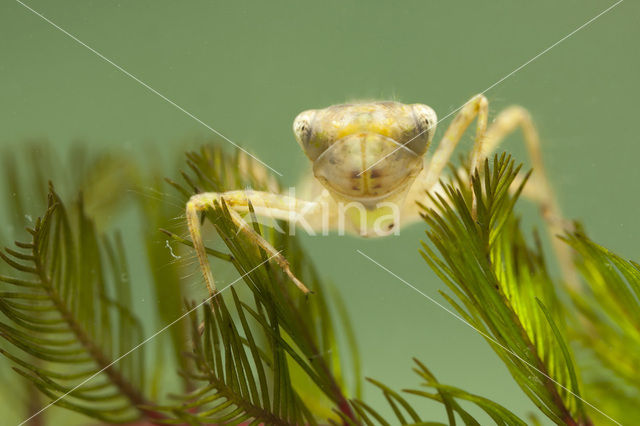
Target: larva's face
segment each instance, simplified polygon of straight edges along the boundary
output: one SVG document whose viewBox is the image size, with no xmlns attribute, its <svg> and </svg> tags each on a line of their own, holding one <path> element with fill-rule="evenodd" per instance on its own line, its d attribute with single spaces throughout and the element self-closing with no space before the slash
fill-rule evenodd
<svg viewBox="0 0 640 426">
<path fill-rule="evenodd" d="M 434 134 L 437 120 L 435 112 L 428 106 L 420 104 L 407 105 L 396 102 L 374 102 L 338 105 L 318 110 L 309 110 L 297 115 L 293 126 L 296 139 L 312 162 L 314 175 L 331 193 L 343 199 L 359 201 L 366 204 L 386 199 L 408 187 L 422 169 L 424 155 Z"/>
</svg>

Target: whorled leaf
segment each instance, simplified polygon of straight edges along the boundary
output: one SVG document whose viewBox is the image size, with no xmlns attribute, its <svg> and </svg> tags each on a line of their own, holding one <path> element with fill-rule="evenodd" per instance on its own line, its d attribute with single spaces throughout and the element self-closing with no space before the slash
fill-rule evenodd
<svg viewBox="0 0 640 426">
<path fill-rule="evenodd" d="M 241 275 L 248 273 L 243 279 L 249 290 L 233 287 L 233 307 L 228 309 L 223 295 L 214 297 L 212 316 L 205 316 L 205 341 L 199 344 L 211 353 L 207 372 L 194 375 L 215 385 L 200 394 L 188 407 L 166 407 L 178 414 L 178 418 L 202 421 L 227 421 L 248 418 L 265 421 L 265 414 L 275 416 L 283 422 L 294 424 L 300 421 L 311 424 L 325 417 L 333 417 L 332 409 L 356 418 L 345 396 L 346 392 L 342 370 L 359 366 L 356 358 L 349 364 L 345 355 L 355 352 L 339 346 L 329 306 L 327 291 L 295 238 L 287 233 L 287 223 L 278 223 L 276 228 L 285 232 L 259 226 L 257 220 L 251 220 L 255 230 L 285 255 L 295 274 L 313 290 L 313 294 L 305 297 L 275 263 L 270 264 L 265 253 L 257 248 L 232 221 L 227 207 L 224 203 L 208 210 L 203 216 L 212 225 L 231 253 L 227 254 L 211 249 L 206 250 L 215 257 L 232 264 Z M 191 173 L 182 173 L 189 189 L 169 180 L 187 200 L 192 194 L 250 188 L 278 192 L 278 184 L 262 167 L 240 152 L 232 157 L 211 146 L 206 146 L 198 153 L 188 153 L 188 163 Z M 214 413 L 206 404 L 214 403 L 222 391 L 227 392 L 233 391 L 233 397 L 227 396 L 224 402 L 229 404 Z M 190 243 L 173 234 L 174 239 L 190 245 Z M 263 413 L 262 417 L 255 414 L 257 407 Z M 233 346 L 228 347 L 221 344 L 224 340 Z M 195 351 L 197 359 L 203 358 Z M 263 267 L 254 267 L 266 262 Z"/>
<path fill-rule="evenodd" d="M 15 370 L 30 381 L 44 394 L 59 405 L 107 422 L 123 422 L 138 418 L 144 414 L 154 416 L 153 412 L 144 412 L 136 407 L 147 402 L 143 393 L 146 386 L 143 350 L 136 351 L 116 364 L 111 364 L 119 355 L 125 353 L 142 339 L 141 323 L 132 312 L 129 275 L 123 256 L 124 248 L 118 237 L 114 240 L 100 239 L 93 223 L 85 214 L 81 199 L 69 212 L 56 193 L 50 188 L 47 211 L 28 231 L 32 238 L 26 242 L 15 242 L 15 249 L 7 248 L 0 252 L 0 256 L 11 269 L 11 273 L 0 276 L 0 311 L 4 316 L 0 323 L 0 336 L 10 344 L 10 350 L 0 350 L 2 354 L 15 363 Z"/>
<path fill-rule="evenodd" d="M 455 184 L 443 185 L 443 192 L 430 195 L 429 203 L 425 203 L 423 216 L 429 227 L 427 235 L 436 250 L 423 242 L 422 256 L 454 294 L 456 298 L 443 294 L 461 316 L 483 336 L 505 363 L 521 388 L 546 416 L 558 424 L 590 424 L 583 407 L 577 375 L 553 283 L 546 269 L 538 239 L 533 248 L 527 244 L 512 210 L 526 179 L 520 187 L 513 187 L 513 183 L 520 170 L 510 158 L 504 155 L 494 158 L 492 168 L 486 161 L 483 175 L 477 172 L 473 175 L 471 188 L 460 176 Z"/>
<path fill-rule="evenodd" d="M 404 389 L 404 396 L 378 381 L 371 379 L 367 380 L 381 390 L 395 417 L 391 419 L 386 418 L 375 409 L 360 399 L 352 399 L 350 402 L 358 416 L 358 420 L 364 424 L 371 426 L 378 424 L 383 425 L 443 425 L 443 423 L 425 420 L 418 413 L 419 402 L 412 404 L 405 398 L 406 394 L 417 396 L 439 402 L 444 406 L 447 416 L 448 425 L 455 426 L 461 420 L 463 425 L 472 426 L 480 426 L 482 421 L 477 419 L 459 404 L 458 400 L 470 402 L 482 410 L 499 426 L 526 426 L 525 422 L 506 408 L 497 403 L 480 396 L 469 393 L 456 387 L 441 384 L 423 363 L 414 358 L 416 365 L 415 371 L 424 381 L 422 385 L 433 389 L 434 393 L 419 389 Z M 341 418 L 345 424 L 352 425 L 360 424 L 341 414 Z"/>
<path fill-rule="evenodd" d="M 589 395 L 596 395 L 601 404 L 614 412 L 620 413 L 618 418 L 626 420 L 625 424 L 632 424 L 640 421 L 640 407 L 637 403 L 640 399 L 640 264 L 627 260 L 592 241 L 579 226 L 577 231 L 565 237 L 565 241 L 576 251 L 576 264 L 585 284 L 582 291 L 571 291 L 570 295 L 578 311 L 579 317 L 572 330 L 584 349 L 595 356 L 599 361 L 599 369 L 589 368 L 585 384 Z"/>
<path fill-rule="evenodd" d="M 37 214 L 46 210 L 49 187 L 47 181 L 56 181 L 64 190 L 61 198 L 68 200 L 75 198 L 84 193 L 84 205 L 88 215 L 94 220 L 100 233 L 113 220 L 128 192 L 136 180 L 136 171 L 128 158 L 103 152 L 89 155 L 85 145 L 76 145 L 69 150 L 69 156 L 64 162 L 53 148 L 49 141 L 37 139 L 23 141 L 19 149 L 2 150 L 0 162 L 2 165 L 0 194 L 4 194 L 3 203 L 6 211 L 0 231 L 0 247 L 6 246 L 14 239 L 25 238 L 24 227 L 33 225 L 33 221 Z M 0 357 L 0 373 L 5 389 L 12 390 L 3 394 L 4 405 L 19 412 L 24 410 L 26 417 L 38 411 L 44 406 L 45 397 L 26 379 L 10 370 L 12 363 L 7 357 Z M 4 262 L 0 262 L 0 275 L 10 275 L 14 271 Z M 0 342 L 0 348 L 7 350 L 8 346 L 5 342 Z M 34 365 L 40 366 L 41 362 L 33 359 Z"/>
</svg>

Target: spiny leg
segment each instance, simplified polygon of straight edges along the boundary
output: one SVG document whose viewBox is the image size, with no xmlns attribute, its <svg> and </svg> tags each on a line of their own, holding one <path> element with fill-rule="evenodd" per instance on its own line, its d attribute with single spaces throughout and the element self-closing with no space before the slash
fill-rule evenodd
<svg viewBox="0 0 640 426">
<path fill-rule="evenodd" d="M 523 191 L 523 195 L 538 204 L 542 216 L 544 220 L 560 265 L 565 282 L 573 289 L 578 289 L 579 285 L 578 275 L 573 265 L 571 251 L 568 245 L 559 240 L 558 235 L 564 233 L 565 229 L 571 229 L 571 224 L 563 218 L 560 208 L 547 176 L 543 162 L 539 137 L 534 124 L 527 110 L 519 106 L 511 106 L 500 112 L 486 133 L 480 156 L 480 161 L 487 157 L 510 134 L 519 128 L 522 130 L 527 150 L 532 162 L 533 172 L 530 180 L 526 185 Z M 513 184 L 519 184 L 520 179 Z"/>
<path fill-rule="evenodd" d="M 249 226 L 239 213 L 248 211 L 250 201 L 258 214 L 276 219 L 281 219 L 295 222 L 299 216 L 314 210 L 317 203 L 306 201 L 283 195 L 257 191 L 245 191 L 239 190 L 222 193 L 203 193 L 192 196 L 186 207 L 187 224 L 205 280 L 210 295 L 214 295 L 217 291 L 203 241 L 198 213 L 214 206 L 216 202 L 221 203 L 223 199 L 230 209 L 231 218 L 241 231 L 253 242 L 264 249 L 279 265 L 298 287 L 306 294 L 311 291 L 293 274 L 285 257 L 258 233 Z"/>
</svg>

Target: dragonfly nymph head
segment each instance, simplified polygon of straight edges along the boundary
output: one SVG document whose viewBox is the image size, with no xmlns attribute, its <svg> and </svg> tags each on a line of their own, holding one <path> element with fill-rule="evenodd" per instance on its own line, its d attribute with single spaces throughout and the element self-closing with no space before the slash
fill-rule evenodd
<svg viewBox="0 0 640 426">
<path fill-rule="evenodd" d="M 293 128 L 298 142 L 313 164 L 313 173 L 320 182 L 337 200 L 356 201 L 361 203 L 368 209 L 375 209 L 378 203 L 384 201 L 401 201 L 423 166 L 423 156 L 427 150 L 435 130 L 437 119 L 435 112 L 428 106 L 420 104 L 407 105 L 391 101 L 337 105 L 322 109 L 304 111 L 296 117 Z"/>
</svg>

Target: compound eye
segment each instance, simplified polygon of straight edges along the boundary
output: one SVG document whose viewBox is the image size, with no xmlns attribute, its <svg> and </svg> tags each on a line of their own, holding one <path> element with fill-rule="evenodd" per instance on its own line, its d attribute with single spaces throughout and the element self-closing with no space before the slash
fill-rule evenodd
<svg viewBox="0 0 640 426">
<path fill-rule="evenodd" d="M 293 131 L 298 142 L 305 151 L 311 135 L 311 122 L 315 114 L 315 110 L 308 110 L 299 114 L 295 119 L 293 125 Z"/>
<path fill-rule="evenodd" d="M 311 161 L 315 161 L 319 155 L 327 149 L 329 145 L 329 140 L 323 132 L 317 132 L 319 126 L 313 123 L 319 119 L 316 115 L 319 110 L 308 110 L 299 114 L 294 121 L 293 129 L 296 139 L 307 156 Z"/>
<path fill-rule="evenodd" d="M 412 107 L 413 114 L 416 126 L 414 140 L 410 142 L 407 146 L 418 155 L 423 155 L 427 150 L 436 130 L 437 120 L 437 116 L 434 110 L 427 105 L 419 104 L 413 104 Z"/>
</svg>

